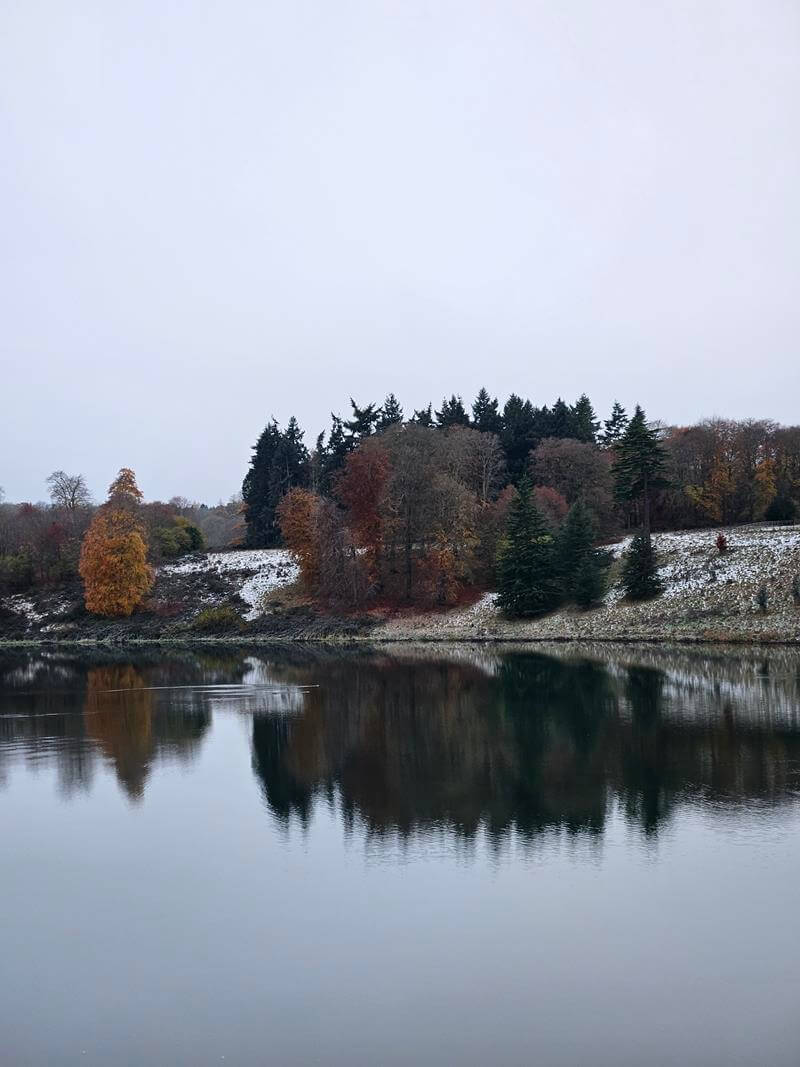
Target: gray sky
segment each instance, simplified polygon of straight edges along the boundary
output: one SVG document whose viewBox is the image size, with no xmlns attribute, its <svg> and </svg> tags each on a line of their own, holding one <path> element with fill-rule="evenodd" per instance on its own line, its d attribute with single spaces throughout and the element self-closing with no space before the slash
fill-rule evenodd
<svg viewBox="0 0 800 1067">
<path fill-rule="evenodd" d="M 781 0 L 535 2 L 230 0 L 214 3 L 5 0 L 0 7 L 0 342 L 3 358 L 0 481 L 11 499 L 42 499 L 46 474 L 57 467 L 84 472 L 100 497 L 119 466 L 132 465 L 148 498 L 182 495 L 213 501 L 239 488 L 254 441 L 268 416 L 298 415 L 310 443 L 335 409 L 395 392 L 408 410 L 455 390 L 470 399 L 483 383 L 503 399 L 514 390 L 542 403 L 588 391 L 603 417 L 615 396 L 673 423 L 718 413 L 800 422 L 800 3 Z"/>
</svg>

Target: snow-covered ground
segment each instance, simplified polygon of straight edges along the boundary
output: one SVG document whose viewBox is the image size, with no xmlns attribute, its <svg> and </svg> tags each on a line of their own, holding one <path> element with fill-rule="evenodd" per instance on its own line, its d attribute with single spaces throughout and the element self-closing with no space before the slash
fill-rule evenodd
<svg viewBox="0 0 800 1067">
<path fill-rule="evenodd" d="M 498 610 L 495 594 L 487 593 L 468 608 L 457 608 L 449 612 L 391 619 L 373 631 L 372 638 L 393 639 L 502 638 L 525 639 L 653 639 L 657 637 L 699 640 L 743 639 L 752 640 L 800 640 L 800 612 L 792 593 L 793 578 L 800 573 L 800 526 L 758 525 L 652 535 L 665 593 L 651 601 L 633 603 L 626 601 L 619 580 L 621 557 L 631 541 L 628 537 L 609 547 L 614 560 L 608 593 L 599 608 L 586 612 L 567 607 L 540 619 L 508 621 Z M 762 585 L 768 592 L 768 612 L 761 612 L 756 598 Z M 719 553 L 715 540 L 722 531 L 729 547 L 726 553 Z"/>
<path fill-rule="evenodd" d="M 208 553 L 177 562 L 163 565 L 160 569 L 160 574 L 167 575 L 215 574 L 241 580 L 237 593 L 250 607 L 244 618 L 251 620 L 257 618 L 262 612 L 263 599 L 266 594 L 296 581 L 299 572 L 297 565 L 287 551 L 280 549 L 255 549 Z"/>
</svg>

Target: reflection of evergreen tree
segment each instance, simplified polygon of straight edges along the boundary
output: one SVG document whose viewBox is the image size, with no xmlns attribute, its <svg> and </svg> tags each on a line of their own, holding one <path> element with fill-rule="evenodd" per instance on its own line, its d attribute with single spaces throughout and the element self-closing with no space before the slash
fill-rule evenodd
<svg viewBox="0 0 800 1067">
<path fill-rule="evenodd" d="M 632 733 L 622 761 L 624 806 L 629 818 L 640 823 L 646 834 L 655 834 L 672 811 L 676 789 L 667 758 L 668 748 L 661 733 L 661 720 L 664 698 L 665 677 L 662 671 L 635 666 L 628 669 L 626 687 L 633 725 Z"/>
<path fill-rule="evenodd" d="M 279 819 L 286 821 L 294 814 L 298 815 L 305 826 L 309 820 L 312 807 L 313 789 L 298 780 L 289 768 L 286 757 L 291 745 L 293 720 L 282 717 L 254 716 L 252 736 L 252 764 L 253 770 L 260 783 L 264 798 L 270 809 Z"/>
</svg>

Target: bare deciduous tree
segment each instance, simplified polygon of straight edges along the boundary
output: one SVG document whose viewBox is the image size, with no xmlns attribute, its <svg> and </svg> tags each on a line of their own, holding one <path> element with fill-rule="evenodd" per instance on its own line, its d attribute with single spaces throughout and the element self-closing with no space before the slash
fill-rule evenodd
<svg viewBox="0 0 800 1067">
<path fill-rule="evenodd" d="M 54 505 L 72 511 L 89 506 L 91 502 L 91 497 L 83 475 L 70 475 L 62 470 L 55 470 L 46 480 L 48 486 L 51 500 Z"/>
</svg>

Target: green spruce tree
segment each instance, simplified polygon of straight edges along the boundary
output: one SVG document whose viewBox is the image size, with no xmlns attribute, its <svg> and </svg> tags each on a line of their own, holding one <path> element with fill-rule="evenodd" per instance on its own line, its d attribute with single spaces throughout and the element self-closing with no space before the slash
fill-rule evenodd
<svg viewBox="0 0 800 1067">
<path fill-rule="evenodd" d="M 530 402 L 513 393 L 508 399 L 503 409 L 501 440 L 506 455 L 509 480 L 514 484 L 518 483 L 526 469 L 529 455 L 534 443 L 534 410 Z"/>
<path fill-rule="evenodd" d="M 347 433 L 348 446 L 352 450 L 362 438 L 369 436 L 373 433 L 380 418 L 380 410 L 374 402 L 363 407 L 359 407 L 351 396 L 350 401 L 353 414 L 352 419 L 344 421 L 343 425 Z"/>
<path fill-rule="evenodd" d="M 648 425 L 643 409 L 637 404 L 634 415 L 615 449 L 616 455 L 613 467 L 616 499 L 622 502 L 637 502 L 641 500 L 643 508 L 642 515 L 644 530 L 649 533 L 651 496 L 655 489 L 667 486 L 669 482 L 666 476 L 667 454 L 661 443 L 658 431 Z"/>
<path fill-rule="evenodd" d="M 438 428 L 445 429 L 455 426 L 469 426 L 469 416 L 464 406 L 462 398 L 453 394 L 449 400 L 443 399 L 441 410 L 435 411 Z"/>
<path fill-rule="evenodd" d="M 428 403 L 427 407 L 419 410 L 415 409 L 411 421 L 417 425 L 427 428 L 433 427 L 434 423 L 432 408 L 432 404 Z"/>
<path fill-rule="evenodd" d="M 622 584 L 626 594 L 630 599 L 637 600 L 649 599 L 659 595 L 664 589 L 658 574 L 657 563 L 649 531 L 643 530 L 634 537 L 623 561 Z"/>
<path fill-rule="evenodd" d="M 584 392 L 571 409 L 571 423 L 572 435 L 580 441 L 595 444 L 600 424 L 596 417 L 594 409 L 588 396 Z"/>
<path fill-rule="evenodd" d="M 616 445 L 623 436 L 628 425 L 629 421 L 627 414 L 623 406 L 619 402 L 615 400 L 612 408 L 611 417 L 604 422 L 604 430 L 601 436 L 601 440 L 604 447 L 612 447 Z"/>
<path fill-rule="evenodd" d="M 533 500 L 530 483 L 526 475 L 520 482 L 517 495 L 510 509 L 505 535 L 500 545 L 497 568 L 498 584 L 498 604 L 510 616 L 534 616 L 551 610 L 558 605 L 561 595 L 553 540 Z"/>
<path fill-rule="evenodd" d="M 384 431 L 392 426 L 402 423 L 403 419 L 403 410 L 396 397 L 392 392 L 385 399 L 382 407 L 379 412 L 379 415 L 376 426 L 378 432 Z"/>
<path fill-rule="evenodd" d="M 595 547 L 595 530 L 591 512 L 580 498 L 570 509 L 559 531 L 556 546 L 556 555 L 558 566 L 558 575 L 564 596 L 586 608 L 599 600 L 603 593 L 605 585 L 601 558 Z"/>
<path fill-rule="evenodd" d="M 271 510 L 269 502 L 269 482 L 273 459 L 275 455 L 281 435 L 277 421 L 273 418 L 266 425 L 254 447 L 249 469 L 242 484 L 243 507 L 246 527 L 246 542 L 249 547 L 264 547 L 270 544 L 273 536 L 274 511 Z"/>
<path fill-rule="evenodd" d="M 472 406 L 473 419 L 472 424 L 476 430 L 493 433 L 499 435 L 502 430 L 502 418 L 499 411 L 497 398 L 492 399 L 485 388 L 481 388 Z"/>
<path fill-rule="evenodd" d="M 550 413 L 550 436 L 559 438 L 563 438 L 575 436 L 573 424 L 572 412 L 570 408 L 560 396 L 556 401 Z"/>
<path fill-rule="evenodd" d="M 289 420 L 286 431 L 281 432 L 275 418 L 268 423 L 255 446 L 251 464 L 243 483 L 242 492 L 246 529 L 246 543 L 251 547 L 272 547 L 280 544 L 280 533 L 277 525 L 275 512 L 280 499 L 291 487 L 307 485 L 310 473 L 309 454 L 303 442 L 303 433 L 294 417 Z"/>
</svg>

